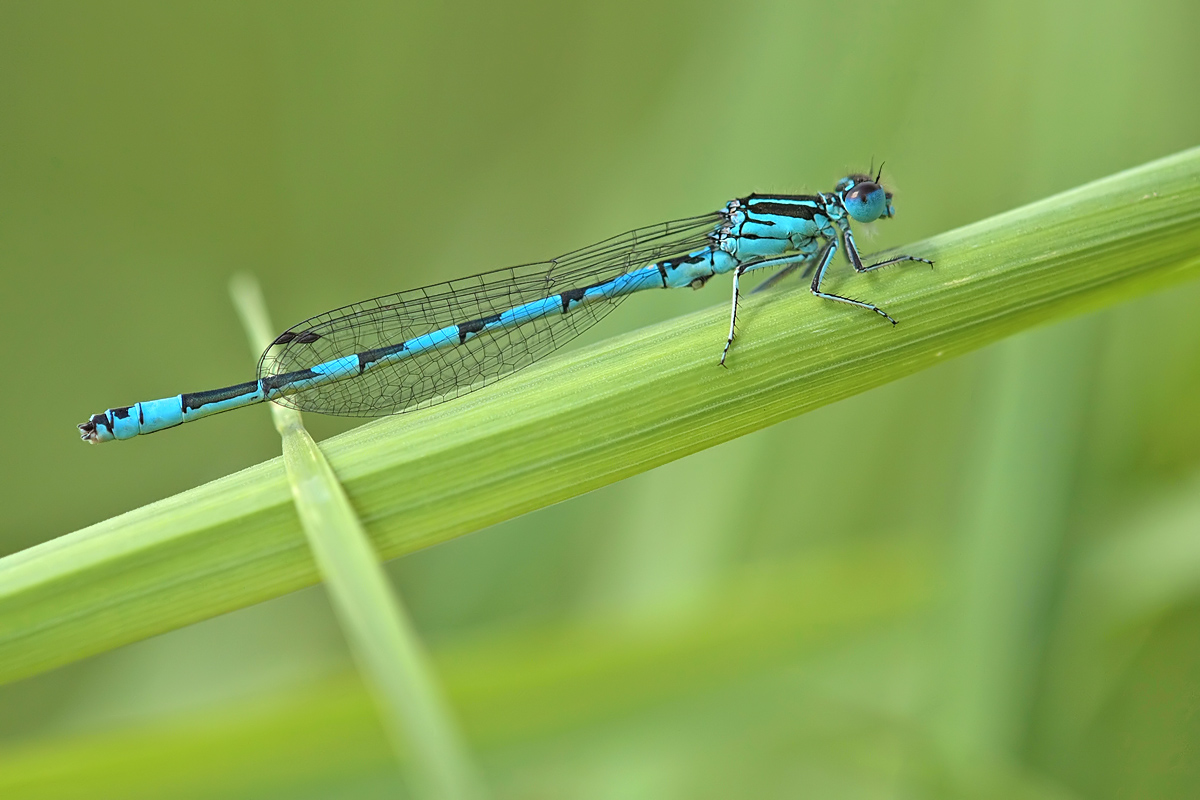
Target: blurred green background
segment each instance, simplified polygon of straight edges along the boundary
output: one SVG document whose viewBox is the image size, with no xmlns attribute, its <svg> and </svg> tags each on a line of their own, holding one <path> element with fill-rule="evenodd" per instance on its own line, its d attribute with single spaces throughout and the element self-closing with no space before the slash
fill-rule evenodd
<svg viewBox="0 0 1200 800">
<path fill-rule="evenodd" d="M 845 172 L 885 158 L 898 212 L 863 249 L 900 245 L 1200 143 L 1200 6 L 1192 0 L 1123 2 L 615 3 L 6 3 L 0 6 L 0 335 L 6 428 L 0 554 L 10 553 L 277 455 L 280 446 L 265 409 L 242 411 L 127 445 L 85 448 L 72 426 L 106 407 L 247 380 L 254 366 L 225 289 L 232 272 L 256 272 L 280 326 L 364 297 L 562 252 L 638 225 L 705 212 L 747 192 L 825 190 Z M 499 797 L 658 798 L 735 797 L 901 798 L 916 797 L 1179 798 L 1200 796 L 1200 286 L 1191 285 L 1047 328 L 626 481 L 388 565 L 437 661 L 487 779 Z M 0 774 L 32 776 L 21 796 L 158 797 L 392 797 L 400 781 L 319 586 L 0 689 Z M 601 337 L 725 299 L 725 289 L 639 296 L 602 324 Z M 308 417 L 318 438 L 348 428 L 347 421 Z"/>
</svg>

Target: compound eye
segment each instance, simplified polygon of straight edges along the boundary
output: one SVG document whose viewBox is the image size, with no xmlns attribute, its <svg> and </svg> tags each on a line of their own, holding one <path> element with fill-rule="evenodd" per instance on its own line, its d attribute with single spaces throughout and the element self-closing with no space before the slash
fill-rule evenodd
<svg viewBox="0 0 1200 800">
<path fill-rule="evenodd" d="M 882 187 L 872 181 L 861 181 L 846 193 L 844 201 L 845 208 L 852 218 L 861 222 L 870 222 L 880 217 L 886 212 L 887 202 L 886 194 Z"/>
<path fill-rule="evenodd" d="M 866 201 L 869 196 L 882 188 L 879 185 L 871 181 L 863 181 L 856 184 L 846 195 L 847 199 L 861 202 Z"/>
</svg>

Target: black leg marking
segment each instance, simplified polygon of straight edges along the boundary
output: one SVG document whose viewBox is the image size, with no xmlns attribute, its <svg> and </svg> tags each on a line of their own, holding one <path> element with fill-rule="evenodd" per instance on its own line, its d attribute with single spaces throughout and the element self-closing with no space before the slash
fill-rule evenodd
<svg viewBox="0 0 1200 800">
<path fill-rule="evenodd" d="M 843 237 L 847 252 L 847 258 L 858 273 L 868 272 L 883 267 L 908 261 L 920 262 L 928 264 L 932 267 L 934 262 L 926 259 L 905 255 L 895 257 L 867 266 L 863 265 L 850 228 L 848 224 L 843 230 Z"/>
<path fill-rule="evenodd" d="M 734 271 L 733 280 L 732 301 L 730 326 L 726 344 L 725 344 L 719 364 L 724 367 L 726 366 L 725 361 L 736 332 L 736 321 L 739 299 L 739 280 L 746 268 L 740 266 Z"/>
<path fill-rule="evenodd" d="M 909 262 L 918 262 L 927 264 L 933 267 L 935 263 L 931 260 L 907 255 L 902 255 L 885 260 L 862 268 L 858 272 L 866 272 L 898 263 Z"/>
<path fill-rule="evenodd" d="M 811 285 L 811 292 L 817 296 L 870 310 L 884 317 L 894 325 L 897 324 L 896 320 L 881 309 L 874 305 L 843 296 L 821 291 L 820 284 L 830 263 L 836 251 L 837 239 L 835 237 L 828 240 L 818 257 L 818 266 Z"/>
<path fill-rule="evenodd" d="M 740 265 L 734 272 L 730 328 L 726 343 L 719 362 L 722 367 L 726 366 L 726 359 L 736 334 L 736 321 L 740 298 L 740 277 L 744 274 L 753 270 L 776 267 L 785 267 L 784 275 L 799 265 L 811 262 L 812 256 L 805 253 L 796 254 L 767 259 L 761 259 Z"/>
</svg>

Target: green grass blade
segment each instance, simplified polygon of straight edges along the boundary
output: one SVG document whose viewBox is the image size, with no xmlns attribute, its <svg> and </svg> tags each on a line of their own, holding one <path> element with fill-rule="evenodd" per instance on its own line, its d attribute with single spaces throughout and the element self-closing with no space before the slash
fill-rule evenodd
<svg viewBox="0 0 1200 800">
<path fill-rule="evenodd" d="M 1047 660 L 1045 738 L 1052 750 L 1068 753 L 1095 722 L 1130 672 L 1130 668 L 1163 618 L 1195 604 L 1200 592 L 1200 510 L 1200 474 L 1195 474 L 1164 496 L 1156 497 L 1132 514 L 1113 521 L 1111 530 L 1079 550 L 1069 567 L 1061 601 L 1053 626 L 1055 647 Z"/>
<path fill-rule="evenodd" d="M 299 411 L 271 404 L 272 417 L 282 439 L 285 467 L 301 523 L 343 630 L 363 676 L 374 691 L 377 707 L 404 763 L 416 797 L 456 800 L 483 796 L 481 785 L 424 649 L 397 593 L 393 592 L 371 542 L 327 460 L 304 427 Z M 274 336 L 258 283 L 248 276 L 236 276 L 231 285 L 232 295 L 256 353 L 267 349 Z"/>
<path fill-rule="evenodd" d="M 1093 316 L 1034 335 L 1017 336 L 989 352 L 994 358 L 985 399 L 978 410 L 984 433 L 972 448 L 974 462 L 954 557 L 948 573 L 953 576 L 943 628 L 947 636 L 947 665 L 939 691 L 938 731 L 943 751 L 959 773 L 970 773 L 985 764 L 1019 764 L 1029 731 L 1035 726 L 1035 691 L 1051 605 L 1064 539 L 1067 533 L 1086 434 L 1084 409 L 1094 389 L 1097 356 L 1103 325 Z"/>
<path fill-rule="evenodd" d="M 802 289 L 756 295 L 746 303 L 729 371 L 715 366 L 728 311 L 721 305 L 544 362 L 490 388 L 417 414 L 384 419 L 326 441 L 323 448 L 383 557 L 391 558 L 588 491 L 922 369 L 1034 325 L 1112 303 L 1200 274 L 1200 149 L 1192 149 L 913 245 L 906 251 L 938 260 L 935 270 L 911 265 L 852 279 L 846 290 L 869 297 L 902 321 L 894 328 L 865 313 L 817 301 Z M 17 678 L 312 584 L 318 576 L 298 529 L 281 460 L 274 460 L 0 560 L 0 681 Z"/>
<path fill-rule="evenodd" d="M 668 747 L 654 748 L 655 756 L 682 770 L 680 739 L 716 739 L 711 757 L 732 765 L 752 758 L 759 767 L 792 774 L 790 765 L 777 761 L 779 749 L 799 735 L 811 740 L 847 740 L 846 716 L 856 716 L 855 736 L 873 737 L 896 710 L 863 687 L 908 680 L 909 648 L 899 657 L 893 644 L 879 644 L 887 655 L 865 671 L 832 668 L 840 677 L 832 689 L 827 671 L 816 669 L 807 684 L 788 678 L 788 692 L 778 696 L 780 670 L 791 676 L 831 658 L 843 667 L 845 647 L 912 623 L 926 611 L 942 589 L 935 552 L 922 547 L 842 543 L 768 564 L 747 565 L 722 576 L 705 602 L 664 624 L 636 624 L 606 617 L 540 623 L 509 630 L 505 635 L 442 640 L 434 655 L 473 748 L 484 756 L 498 795 L 506 797 L 586 797 L 587 778 L 568 760 L 572 752 L 592 751 L 608 737 L 645 735 L 638 721 L 648 718 L 661 731 L 663 707 L 692 706 Z M 0 798 L 114 797 L 129 800 L 178 796 L 184 786 L 188 797 L 325 797 L 312 787 L 337 786 L 383 774 L 390 777 L 390 757 L 360 683 L 339 677 L 256 698 L 122 728 L 67 733 L 0 747 Z M 786 705 L 795 712 L 763 731 L 747 725 L 746 704 Z M 733 691 L 737 702 L 716 700 Z M 771 796 L 769 792 L 717 796 Z M 757 749 L 763 736 L 775 745 Z M 360 796 L 342 787 L 339 797 Z M 364 796 L 394 797 L 382 790 Z"/>
</svg>

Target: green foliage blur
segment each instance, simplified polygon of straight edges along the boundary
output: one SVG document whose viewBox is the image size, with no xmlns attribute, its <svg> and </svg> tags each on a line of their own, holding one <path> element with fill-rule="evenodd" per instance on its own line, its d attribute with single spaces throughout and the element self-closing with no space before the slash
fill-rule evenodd
<svg viewBox="0 0 1200 800">
<path fill-rule="evenodd" d="M 124 445 L 84 447 L 73 426 L 106 407 L 249 380 L 254 366 L 225 289 L 230 274 L 251 270 L 262 280 L 275 320 L 284 324 L 373 295 L 556 254 L 638 225 L 705 212 L 749 191 L 827 190 L 839 176 L 882 159 L 899 215 L 859 242 L 866 251 L 903 244 L 1200 143 L 1200 6 L 1192 0 L 1065 2 L 525 2 L 503 3 L 6 3 L 0 6 L 0 322 L 5 446 L 0 555 L 17 551 L 279 454 L 266 409 L 245 410 Z M 434 656 L 472 747 L 498 798 L 900 797 L 1187 798 L 1200 796 L 1200 289 L 1191 285 L 1035 332 L 626 481 L 388 565 Z M 319 586 L 0 689 L 0 781 L 17 797 L 393 797 L 404 789 Z M 640 295 L 603 323 L 600 337 L 727 299 L 714 290 Z M 318 439 L 353 423 L 309 416 Z"/>
</svg>

